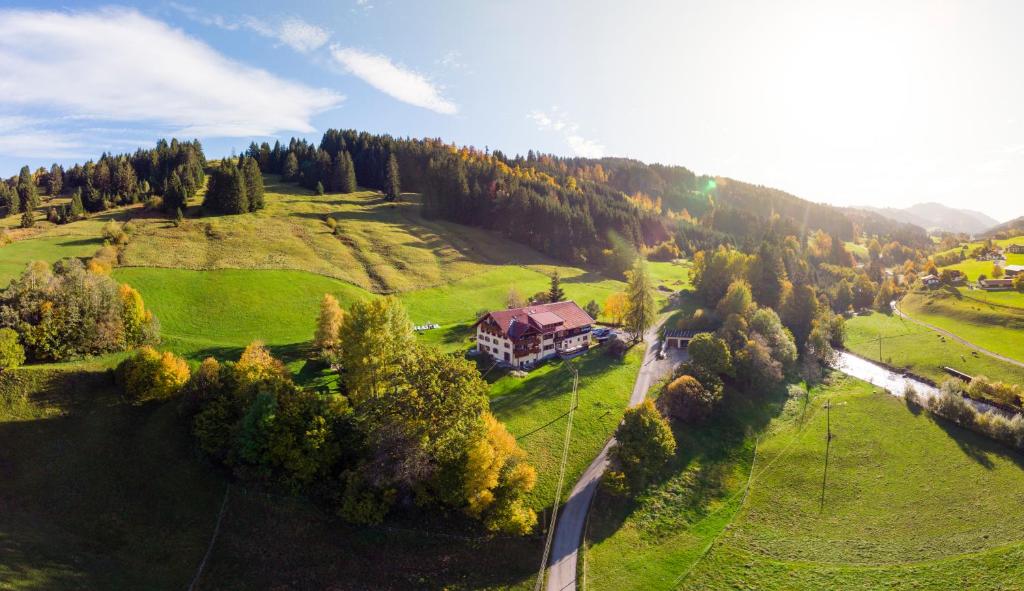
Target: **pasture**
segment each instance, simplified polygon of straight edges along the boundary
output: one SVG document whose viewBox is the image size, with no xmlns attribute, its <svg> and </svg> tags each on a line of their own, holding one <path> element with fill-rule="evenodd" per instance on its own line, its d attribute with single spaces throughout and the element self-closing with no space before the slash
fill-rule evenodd
<svg viewBox="0 0 1024 591">
<path fill-rule="evenodd" d="M 1024 516 L 1024 505 L 1012 502 L 1024 485 L 1024 458 L 994 442 L 906 406 L 901 400 L 878 392 L 866 383 L 840 377 L 832 384 L 813 389 L 805 415 L 781 416 L 760 440 L 748 495 L 736 518 L 681 581 L 681 589 L 735 588 L 782 589 L 995 589 L 1016 587 L 1024 573 L 1024 545 L 1019 526 Z"/>
<path fill-rule="evenodd" d="M 857 316 L 846 321 L 847 335 L 845 346 L 850 351 L 867 359 L 879 360 L 879 337 L 881 337 L 881 360 L 891 365 L 906 369 L 940 383 L 949 377 L 941 368 L 945 366 L 953 367 L 970 375 L 984 375 L 995 380 L 1024 383 L 1024 369 L 979 353 L 975 356 L 970 348 L 929 329 L 892 315 L 875 313 L 865 316 Z"/>
<path fill-rule="evenodd" d="M 948 331 L 978 346 L 1019 361 L 1024 361 L 1024 339 L 1020 336 L 1024 326 L 1024 311 L 985 303 L 973 297 L 983 297 L 974 292 L 970 298 L 943 290 L 927 292 L 912 292 L 901 300 L 900 308 L 905 314 Z"/>
</svg>

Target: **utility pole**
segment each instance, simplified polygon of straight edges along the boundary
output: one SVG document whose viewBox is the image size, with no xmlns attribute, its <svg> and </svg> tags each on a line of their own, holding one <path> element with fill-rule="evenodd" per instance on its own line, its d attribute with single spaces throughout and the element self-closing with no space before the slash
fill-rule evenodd
<svg viewBox="0 0 1024 591">
<path fill-rule="evenodd" d="M 880 363 L 883 362 L 882 353 L 882 336 L 880 332 L 878 337 L 879 353 L 879 359 Z"/>
</svg>

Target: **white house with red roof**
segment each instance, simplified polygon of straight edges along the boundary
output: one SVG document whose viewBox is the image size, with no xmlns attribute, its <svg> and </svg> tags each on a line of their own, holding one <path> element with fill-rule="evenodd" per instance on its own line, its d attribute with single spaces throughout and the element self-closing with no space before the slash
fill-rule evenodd
<svg viewBox="0 0 1024 591">
<path fill-rule="evenodd" d="M 490 312 L 481 317 L 475 325 L 477 351 L 517 368 L 531 365 L 541 360 L 560 355 L 565 356 L 581 352 L 587 349 L 590 343 L 590 334 L 594 320 L 573 301 L 558 302 Z"/>
</svg>

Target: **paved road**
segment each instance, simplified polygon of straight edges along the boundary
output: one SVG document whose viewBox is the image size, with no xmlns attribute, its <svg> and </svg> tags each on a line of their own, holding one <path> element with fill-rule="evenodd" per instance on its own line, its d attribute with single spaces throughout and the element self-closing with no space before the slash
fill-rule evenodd
<svg viewBox="0 0 1024 591">
<path fill-rule="evenodd" d="M 846 374 L 880 387 L 888 391 L 891 395 L 902 398 L 907 385 L 913 386 L 922 399 L 927 400 L 939 394 L 939 389 L 926 383 L 901 375 L 873 362 L 844 351 L 839 351 L 839 358 L 836 368 Z M 992 411 L 1009 417 L 1012 414 L 980 401 L 964 398 L 981 412 Z"/>
<path fill-rule="evenodd" d="M 569 591 L 576 589 L 577 558 L 588 511 L 600 479 L 608 464 L 608 452 L 614 441 L 612 437 L 585 471 L 572 490 L 567 501 L 559 511 L 550 557 L 547 584 L 547 591 Z M 684 350 L 670 350 L 667 359 L 657 360 L 657 337 L 661 321 L 645 335 L 647 347 L 642 367 L 638 373 L 630 400 L 630 407 L 643 401 L 650 386 L 670 373 L 674 366 L 687 358 Z"/>
<path fill-rule="evenodd" d="M 974 344 L 960 337 L 953 333 L 939 327 L 911 317 L 901 311 L 898 307 L 898 302 L 892 301 L 890 304 L 893 311 L 896 315 L 903 319 L 942 334 L 974 350 L 1004 362 L 1020 367 L 1024 367 L 1024 362 L 999 354 Z"/>
</svg>

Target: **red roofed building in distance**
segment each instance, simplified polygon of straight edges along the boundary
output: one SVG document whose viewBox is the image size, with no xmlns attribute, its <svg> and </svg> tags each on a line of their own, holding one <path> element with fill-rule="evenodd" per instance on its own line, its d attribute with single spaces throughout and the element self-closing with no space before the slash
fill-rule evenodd
<svg viewBox="0 0 1024 591">
<path fill-rule="evenodd" d="M 579 352 L 589 347 L 591 330 L 594 319 L 573 301 L 558 302 L 490 312 L 481 317 L 476 324 L 476 348 L 479 352 L 517 368 L 528 366 L 547 358 Z"/>
</svg>

